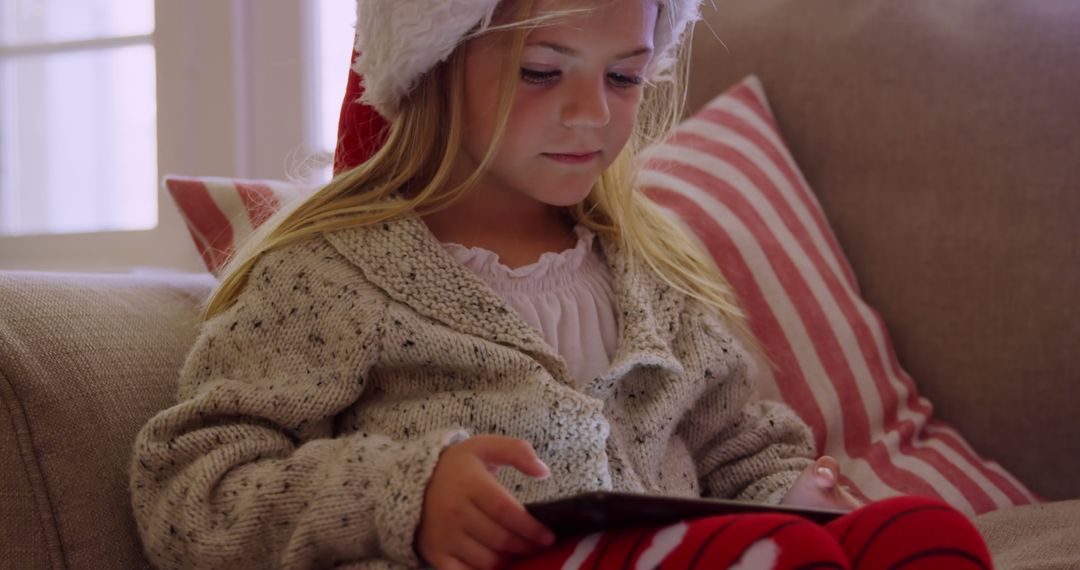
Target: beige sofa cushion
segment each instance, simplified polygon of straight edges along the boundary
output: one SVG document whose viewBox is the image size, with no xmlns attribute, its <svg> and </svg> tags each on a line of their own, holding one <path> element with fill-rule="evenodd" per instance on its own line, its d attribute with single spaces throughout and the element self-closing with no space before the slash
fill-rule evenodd
<svg viewBox="0 0 1080 570">
<path fill-rule="evenodd" d="M 985 514 L 975 519 L 975 524 L 991 547 L 995 565 L 1001 569 L 1030 570 L 1074 570 L 1080 567 L 1080 500 L 1074 500 L 1008 509 Z"/>
<path fill-rule="evenodd" d="M 5 566 L 15 568 L 133 568 L 145 566 L 129 503 L 127 468 L 135 433 L 154 413 L 174 403 L 176 374 L 197 332 L 197 305 L 213 284 L 207 276 L 129 277 L 0 272 L 0 407 L 0 499 L 4 512 L 0 540 Z"/>
<path fill-rule="evenodd" d="M 978 451 L 996 459 L 1036 491 L 1050 498 L 1080 498 L 1080 408 L 1080 222 L 1080 136 L 1080 1 L 1056 0 L 998 2 L 862 1 L 731 0 L 704 7 L 708 24 L 696 27 L 689 108 L 697 108 L 750 72 L 760 76 L 787 142 L 820 201 L 857 274 L 865 299 L 883 314 L 902 363 L 943 418 L 961 431 Z"/>
</svg>

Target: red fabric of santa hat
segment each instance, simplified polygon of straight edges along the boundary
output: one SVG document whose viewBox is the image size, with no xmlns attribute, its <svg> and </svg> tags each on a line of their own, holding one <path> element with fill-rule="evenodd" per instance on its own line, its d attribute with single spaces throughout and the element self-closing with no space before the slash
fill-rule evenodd
<svg viewBox="0 0 1080 570">
<path fill-rule="evenodd" d="M 334 175 L 338 174 L 361 164 L 373 155 L 381 146 L 385 140 L 388 123 L 373 107 L 361 103 L 359 99 L 364 90 L 360 76 L 353 68 L 359 53 L 353 50 L 346 90 L 339 118 L 338 135 L 334 158 Z"/>
</svg>

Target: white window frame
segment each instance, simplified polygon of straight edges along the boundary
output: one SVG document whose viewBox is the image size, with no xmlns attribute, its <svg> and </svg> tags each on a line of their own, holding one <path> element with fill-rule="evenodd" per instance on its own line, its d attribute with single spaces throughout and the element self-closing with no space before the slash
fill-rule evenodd
<svg viewBox="0 0 1080 570">
<path fill-rule="evenodd" d="M 154 42 L 157 74 L 158 183 L 165 174 L 283 179 L 295 174 L 299 163 L 317 147 L 314 49 L 310 32 L 315 17 L 313 3 L 308 0 L 156 0 Z M 0 269 L 123 272 L 139 267 L 198 272 L 205 270 L 171 198 L 158 187 L 158 227 L 144 231 L 117 231 L 75 234 L 0 237 Z"/>
</svg>

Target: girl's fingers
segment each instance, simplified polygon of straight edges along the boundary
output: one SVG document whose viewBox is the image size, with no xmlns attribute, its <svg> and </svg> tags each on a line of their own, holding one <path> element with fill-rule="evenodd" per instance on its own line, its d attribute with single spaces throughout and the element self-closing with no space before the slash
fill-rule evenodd
<svg viewBox="0 0 1080 570">
<path fill-rule="evenodd" d="M 858 499 L 845 488 L 842 486 L 839 487 L 839 495 L 844 507 L 854 509 L 862 506 L 862 502 Z"/>
<path fill-rule="evenodd" d="M 823 456 L 815 462 L 813 466 L 815 481 L 820 488 L 828 490 L 836 487 L 839 479 L 840 469 L 838 461 L 829 456 Z"/>
<path fill-rule="evenodd" d="M 835 507 L 851 510 L 861 506 L 861 502 L 856 498 L 843 486 L 839 484 L 840 470 L 839 461 L 829 456 L 823 456 L 815 462 L 813 467 L 815 472 L 815 481 L 818 487 L 833 502 Z"/>
<path fill-rule="evenodd" d="M 464 564 L 461 560 L 449 555 L 445 555 L 428 561 L 429 565 L 433 566 L 439 570 L 470 570 L 468 566 Z"/>
<path fill-rule="evenodd" d="M 472 567 L 468 565 L 464 562 L 459 559 L 452 556 L 448 556 L 446 560 L 446 564 L 445 568 L 449 570 L 472 570 Z M 443 570 L 444 567 L 440 566 L 437 570 Z"/>
<path fill-rule="evenodd" d="M 458 559 L 470 568 L 485 569 L 491 569 L 499 567 L 505 560 L 491 549 L 485 546 L 466 533 L 453 547 L 451 552 L 452 556 Z"/>
<path fill-rule="evenodd" d="M 550 469 L 537 456 L 531 444 L 523 440 L 498 436 L 491 436 L 477 447 L 477 456 L 491 469 L 493 473 L 499 466 L 510 466 L 531 477 L 544 479 L 550 476 Z"/>
<path fill-rule="evenodd" d="M 496 482 L 490 492 L 479 493 L 473 497 L 474 504 L 488 517 L 495 523 L 513 532 L 518 536 L 541 546 L 549 546 L 555 542 L 555 535 L 548 529 L 529 514 L 526 509 L 511 496 L 502 486 Z"/>
<path fill-rule="evenodd" d="M 539 544 L 518 535 L 511 530 L 497 523 L 483 512 L 477 504 L 473 503 L 475 509 L 470 509 L 464 520 L 464 527 L 469 535 L 485 546 L 498 553 L 515 554 L 529 554 L 541 548 Z"/>
</svg>

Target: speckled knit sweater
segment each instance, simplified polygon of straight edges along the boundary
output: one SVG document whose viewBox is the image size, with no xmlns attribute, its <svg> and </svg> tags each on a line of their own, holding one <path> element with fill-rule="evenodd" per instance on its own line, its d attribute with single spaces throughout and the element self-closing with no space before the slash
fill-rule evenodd
<svg viewBox="0 0 1080 570">
<path fill-rule="evenodd" d="M 137 435 L 130 471 L 133 511 L 147 556 L 160 568 L 316 568 L 337 565 L 355 568 L 400 568 L 421 565 L 413 546 L 426 484 L 443 448 L 476 434 L 500 434 L 529 440 L 554 475 L 537 481 L 506 467 L 496 477 L 523 503 L 593 490 L 612 490 L 686 496 L 730 497 L 776 503 L 808 463 L 813 451 L 810 431 L 787 406 L 755 400 L 744 352 L 717 316 L 669 288 L 607 238 L 599 238 L 612 274 L 619 334 L 617 351 L 608 371 L 577 390 L 562 359 L 486 285 L 445 251 L 420 219 L 412 217 L 385 224 L 328 233 L 265 255 L 254 268 L 247 287 L 230 309 L 206 322 L 181 372 L 177 404 L 155 415 Z"/>
</svg>

